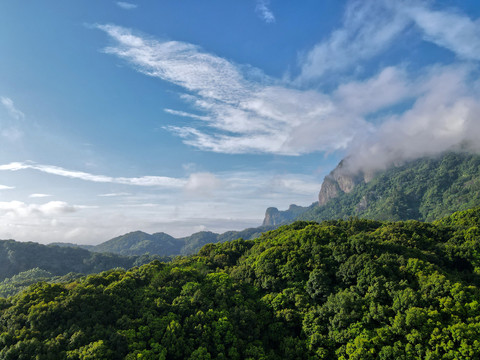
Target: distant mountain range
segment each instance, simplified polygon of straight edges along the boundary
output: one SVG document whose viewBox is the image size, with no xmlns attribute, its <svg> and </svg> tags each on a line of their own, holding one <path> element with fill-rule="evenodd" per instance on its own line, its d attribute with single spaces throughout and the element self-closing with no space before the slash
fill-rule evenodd
<svg viewBox="0 0 480 360">
<path fill-rule="evenodd" d="M 109 253 L 126 256 L 138 256 L 148 254 L 166 256 L 188 255 L 196 253 L 202 247 L 208 243 L 215 243 L 233 240 L 240 238 L 247 240 L 258 237 L 263 232 L 274 229 L 276 226 L 263 226 L 256 228 L 249 228 L 242 231 L 230 231 L 220 234 L 207 231 L 198 232 L 186 237 L 180 238 L 175 238 L 167 234 L 162 232 L 151 234 L 140 231 L 135 231 L 119 236 L 95 246 L 70 244 L 68 243 L 64 244 L 54 243 L 56 245 L 71 247 L 78 247 L 86 249 L 93 252 L 102 253 Z"/>
<path fill-rule="evenodd" d="M 257 238 L 261 233 L 298 220 L 311 220 L 319 222 L 325 220 L 354 217 L 394 221 L 410 219 L 428 221 L 448 215 L 454 212 L 480 206 L 480 155 L 461 153 L 448 153 L 435 158 L 424 158 L 398 165 L 384 171 L 349 173 L 343 161 L 326 177 L 321 187 L 318 201 L 307 207 L 291 205 L 288 210 L 281 211 L 273 207 L 267 209 L 262 226 L 241 231 L 231 231 L 221 234 L 205 231 L 181 238 L 175 238 L 163 232 L 151 234 L 140 231 L 136 231 L 117 237 L 95 246 L 68 244 L 57 244 L 61 246 L 79 247 L 95 252 L 134 256 L 146 254 L 158 254 L 162 256 L 188 255 L 195 253 L 205 244 L 223 242 L 240 238 L 247 240 Z"/>
<path fill-rule="evenodd" d="M 247 229 L 240 231 L 231 231 L 221 234 L 206 231 L 197 233 L 187 237 L 177 239 L 165 233 L 150 234 L 139 231 L 132 232 L 112 239 L 96 246 L 67 243 L 56 243 L 45 245 L 32 242 L 19 242 L 12 240 L 0 240 L 0 297 L 10 296 L 39 281 L 58 282 L 75 279 L 84 274 L 96 273 L 115 268 L 122 268 L 127 269 L 145 264 L 154 260 L 169 261 L 173 256 L 194 254 L 207 243 L 213 243 L 224 242 L 241 238 L 246 240 L 258 237 L 262 232 L 270 230 L 275 227 L 260 227 Z"/>
</svg>

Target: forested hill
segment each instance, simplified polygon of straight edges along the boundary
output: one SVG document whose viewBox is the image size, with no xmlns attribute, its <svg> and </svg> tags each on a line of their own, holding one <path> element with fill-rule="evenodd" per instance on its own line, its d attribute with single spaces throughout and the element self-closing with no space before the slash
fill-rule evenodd
<svg viewBox="0 0 480 360">
<path fill-rule="evenodd" d="M 138 256 L 122 256 L 111 254 L 94 253 L 84 249 L 69 247 L 63 247 L 52 245 L 43 245 L 32 242 L 19 242 L 12 240 L 0 240 L 0 281 L 17 274 L 35 268 L 39 268 L 50 273 L 55 276 L 61 276 L 71 272 L 87 274 L 106 270 L 117 267 L 130 268 L 137 265 L 141 265 L 154 259 L 149 256 L 140 257 Z"/>
<path fill-rule="evenodd" d="M 183 238 L 175 238 L 165 233 L 158 233 L 150 234 L 140 231 L 131 232 L 121 236 L 112 239 L 90 248 L 91 251 L 124 255 L 142 255 L 147 253 L 152 254 L 158 254 L 162 256 L 188 255 L 196 253 L 203 246 L 208 243 L 223 242 L 239 238 L 250 239 L 257 237 L 264 231 L 270 230 L 274 228 L 273 226 L 264 226 L 257 228 L 251 228 L 240 231 L 231 231 L 219 234 L 208 231 L 199 232 Z"/>
<path fill-rule="evenodd" d="M 238 240 L 204 246 L 197 255 L 178 259 L 170 263 L 157 262 L 127 271 L 113 270 L 67 284 L 40 283 L 12 298 L 0 300 L 0 359 L 275 359 L 480 359 L 480 251 L 480 208 L 457 213 L 434 223 L 407 222 L 384 222 L 357 219 L 328 221 L 321 223 L 297 222 L 266 233 L 256 240 Z"/>
<path fill-rule="evenodd" d="M 379 173 L 368 182 L 356 182 L 349 193 L 344 192 L 337 186 L 336 197 L 332 198 L 322 206 L 312 206 L 294 219 L 298 220 L 309 220 L 320 221 L 330 219 L 347 218 L 352 216 L 380 220 L 390 220 L 394 221 L 412 219 L 424 221 L 431 221 L 458 211 L 480 206 L 480 155 L 476 155 L 461 153 L 448 153 L 440 157 L 434 158 L 424 158 L 409 162 L 401 166 L 396 166 Z"/>
</svg>

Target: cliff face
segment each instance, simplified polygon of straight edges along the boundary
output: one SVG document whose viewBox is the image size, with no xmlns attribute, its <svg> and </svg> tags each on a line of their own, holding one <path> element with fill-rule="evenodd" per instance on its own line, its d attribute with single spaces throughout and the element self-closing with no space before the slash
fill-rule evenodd
<svg viewBox="0 0 480 360">
<path fill-rule="evenodd" d="M 343 159 L 331 173 L 326 176 L 321 186 L 320 192 L 318 196 L 318 203 L 314 203 L 309 207 L 303 207 L 292 204 L 287 210 L 281 211 L 274 207 L 268 208 L 265 213 L 265 217 L 262 226 L 277 226 L 287 224 L 295 220 L 302 214 L 307 211 L 312 207 L 323 206 L 328 203 L 331 199 L 335 198 L 342 194 L 351 192 L 358 184 L 367 183 L 374 178 L 375 172 L 371 171 L 367 172 L 362 171 L 352 172 L 347 164 L 348 159 Z M 367 200 L 365 197 L 358 206 L 361 208 L 367 208 Z"/>
<path fill-rule="evenodd" d="M 345 160 L 342 160 L 334 170 L 330 174 L 326 176 L 320 190 L 318 205 L 322 206 L 332 199 L 343 193 L 350 193 L 356 185 L 367 182 L 372 178 L 371 174 L 367 175 L 362 172 L 358 173 L 351 173 L 345 165 Z"/>
<path fill-rule="evenodd" d="M 309 208 L 305 207 L 299 206 L 293 204 L 287 209 L 289 210 L 281 211 L 274 207 L 267 208 L 262 226 L 276 226 L 282 224 L 288 223 L 307 210 Z"/>
<path fill-rule="evenodd" d="M 266 211 L 264 220 L 262 226 L 272 226 L 277 225 L 280 221 L 279 211 L 277 208 L 273 207 L 269 207 Z"/>
</svg>

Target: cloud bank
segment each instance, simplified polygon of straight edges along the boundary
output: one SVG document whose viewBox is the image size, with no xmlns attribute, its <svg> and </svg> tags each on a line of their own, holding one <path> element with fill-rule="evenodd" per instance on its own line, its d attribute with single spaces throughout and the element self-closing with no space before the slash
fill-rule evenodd
<svg viewBox="0 0 480 360">
<path fill-rule="evenodd" d="M 39 204 L 27 204 L 23 202 L 19 201 L 12 201 L 8 202 L 0 202 L 0 214 L 5 217 L 10 218 L 29 218 L 37 216 L 41 217 L 76 212 L 78 208 L 67 203 L 62 201 L 53 201 L 38 205 Z"/>
<path fill-rule="evenodd" d="M 480 152 L 480 120 L 478 116 L 480 112 L 479 92 L 471 81 L 472 73 L 470 67 L 466 66 L 433 67 L 427 76 L 416 87 L 421 93 L 416 99 L 412 107 L 402 114 L 387 116 L 379 127 L 366 139 L 358 139 L 356 143 L 352 144 L 348 163 L 351 169 L 355 171 L 360 169 L 367 170 L 383 169 L 395 162 L 411 160 L 425 156 L 432 156 L 448 150 Z"/>
</svg>

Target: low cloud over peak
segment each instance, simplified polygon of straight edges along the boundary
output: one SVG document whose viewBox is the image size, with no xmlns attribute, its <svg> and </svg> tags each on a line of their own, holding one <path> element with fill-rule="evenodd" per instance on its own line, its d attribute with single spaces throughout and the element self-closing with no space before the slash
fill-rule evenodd
<svg viewBox="0 0 480 360">
<path fill-rule="evenodd" d="M 387 116 L 383 122 L 365 139 L 358 139 L 352 145 L 350 150 L 349 165 L 352 169 L 380 169 L 388 167 L 395 162 L 415 159 L 421 157 L 439 154 L 446 151 L 455 150 L 479 152 L 480 124 L 478 117 L 480 110 L 479 94 L 475 84 L 470 80 L 472 75 L 470 66 L 433 67 L 429 74 L 422 79 L 422 85 L 418 84 L 417 88 L 420 92 L 412 107 L 403 113 Z"/>
</svg>

